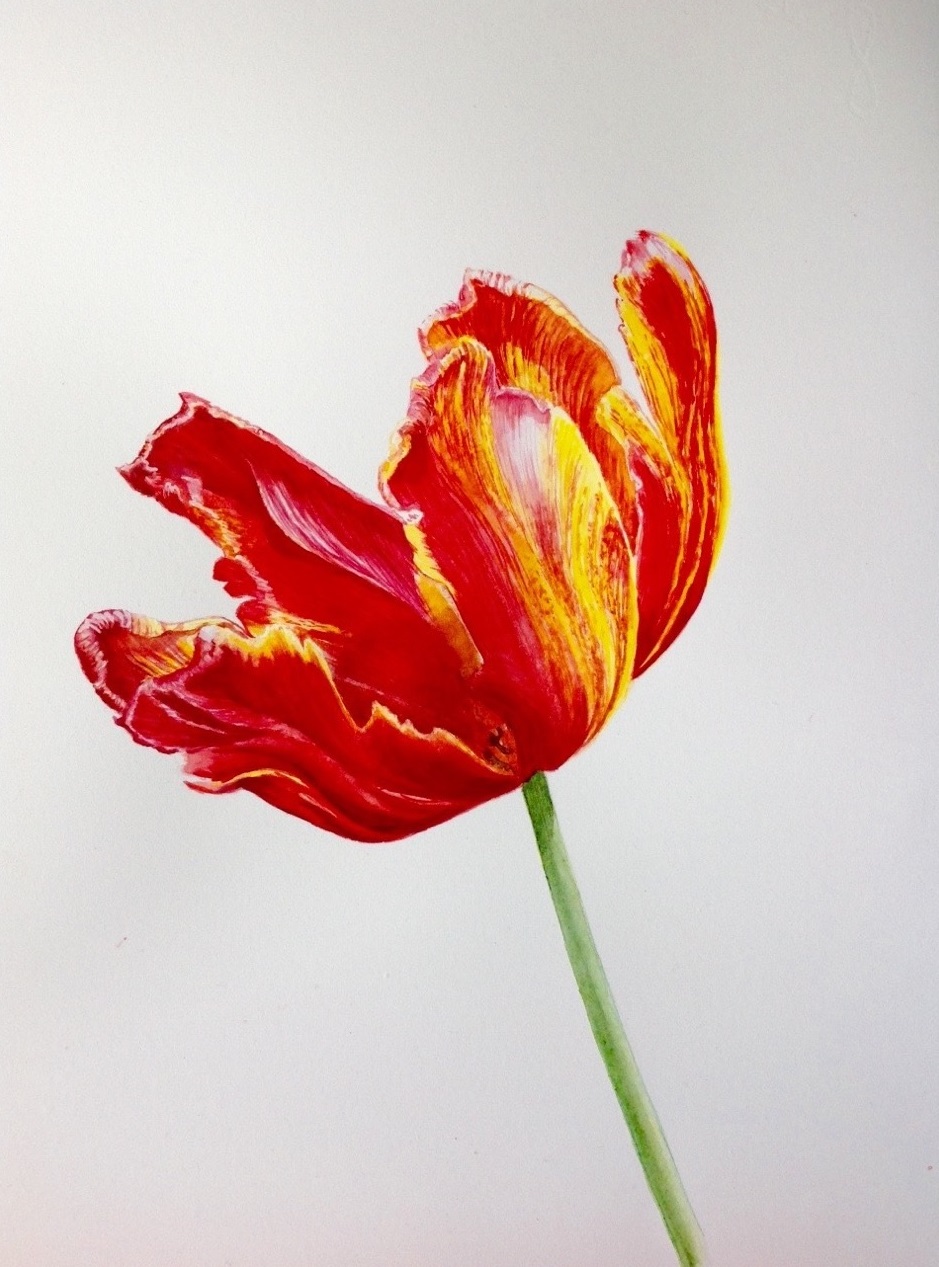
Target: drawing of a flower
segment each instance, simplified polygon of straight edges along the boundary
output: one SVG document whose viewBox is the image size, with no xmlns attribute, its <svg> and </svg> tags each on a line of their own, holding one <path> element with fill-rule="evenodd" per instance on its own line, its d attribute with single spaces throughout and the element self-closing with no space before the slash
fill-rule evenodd
<svg viewBox="0 0 939 1267">
<path fill-rule="evenodd" d="M 219 793 L 242 787 L 322 828 L 362 841 L 388 840 L 420 831 L 560 765 L 599 731 L 630 685 L 677 635 L 700 600 L 721 532 L 724 482 L 715 401 L 715 329 L 707 291 L 684 253 L 661 237 L 643 232 L 627 245 L 615 282 L 626 343 L 647 399 L 646 413 L 625 394 L 608 354 L 555 298 L 495 274 L 468 274 L 458 301 L 432 317 L 420 335 L 429 366 L 413 386 L 408 414 L 380 476 L 386 507 L 361 499 L 272 437 L 190 395 L 122 473 L 134 488 L 195 523 L 222 551 L 214 574 L 240 602 L 237 620 L 211 619 L 170 625 L 121 611 L 96 612 L 81 625 L 75 641 L 85 673 L 135 741 L 185 755 L 186 778 L 199 790 Z"/>
<path fill-rule="evenodd" d="M 627 243 L 615 284 L 625 344 L 645 400 L 638 404 L 624 389 L 609 354 L 553 296 L 495 273 L 468 273 L 458 300 L 435 314 L 420 332 L 427 368 L 413 384 L 408 411 L 379 476 L 384 505 L 365 500 L 266 433 L 189 394 L 178 413 L 157 428 L 122 474 L 132 486 L 198 526 L 221 551 L 213 574 L 239 602 L 236 616 L 171 624 L 113 609 L 89 615 L 74 636 L 85 674 L 136 742 L 182 755 L 189 785 L 213 794 L 246 788 L 275 806 L 341 836 L 365 842 L 388 841 L 418 832 L 512 789 L 522 789 L 581 996 L 646 1176 L 682 1264 L 703 1263 L 703 1240 L 630 1049 L 583 911 L 545 777 L 596 736 L 629 688 L 678 635 L 701 600 L 719 545 L 728 501 L 718 415 L 716 330 L 708 291 L 681 247 L 646 231 Z"/>
</svg>

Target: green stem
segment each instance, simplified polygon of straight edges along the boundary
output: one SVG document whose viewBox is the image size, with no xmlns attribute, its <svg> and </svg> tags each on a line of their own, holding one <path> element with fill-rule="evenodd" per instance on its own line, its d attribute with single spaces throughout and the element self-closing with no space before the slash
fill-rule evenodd
<svg viewBox="0 0 939 1267">
<path fill-rule="evenodd" d="M 703 1237 L 687 1197 L 660 1124 L 639 1071 L 602 966 L 570 864 L 545 775 L 537 772 L 522 789 L 567 951 L 596 1042 L 602 1056 L 650 1188 L 682 1267 L 701 1267 L 706 1262 Z"/>
</svg>

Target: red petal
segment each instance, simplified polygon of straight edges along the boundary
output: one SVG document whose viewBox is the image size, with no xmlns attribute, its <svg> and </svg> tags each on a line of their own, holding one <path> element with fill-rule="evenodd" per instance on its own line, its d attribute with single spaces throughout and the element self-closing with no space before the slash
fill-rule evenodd
<svg viewBox="0 0 939 1267">
<path fill-rule="evenodd" d="M 171 627 L 120 611 L 91 616 L 77 636 L 83 663 L 104 698 L 118 710 L 118 720 L 138 742 L 164 750 L 187 753 L 186 772 L 196 789 L 219 793 L 242 787 L 318 826 L 363 841 L 391 840 L 419 831 L 519 785 L 509 755 L 500 752 L 495 734 L 486 753 L 474 753 L 458 738 L 442 730 L 421 733 L 377 704 L 365 725 L 356 724 L 337 691 L 322 653 L 312 640 L 287 627 L 273 626 L 253 638 L 217 621 Z M 164 671 L 147 676 L 144 665 Z"/>
<path fill-rule="evenodd" d="M 214 571 L 232 595 L 244 598 L 237 613 L 247 627 L 257 629 L 273 622 L 289 622 L 313 634 L 325 653 L 350 709 L 364 723 L 376 698 L 423 730 L 441 723 L 469 736 L 477 723 L 467 705 L 463 661 L 431 618 L 426 603 L 427 578 L 417 578 L 413 551 L 400 516 L 353 493 L 272 436 L 188 394 L 180 411 L 154 431 L 135 461 L 121 471 L 132 486 L 198 526 L 224 552 Z"/>
<path fill-rule="evenodd" d="M 615 279 L 625 340 L 657 427 L 657 435 L 634 425 L 627 439 L 630 470 L 636 483 L 640 531 L 638 555 L 640 625 L 636 675 L 649 666 L 675 639 L 699 603 L 716 556 L 726 514 L 728 497 L 717 404 L 717 337 L 711 301 L 702 279 L 680 247 L 664 238 L 644 231 L 625 246 L 621 272 Z"/>
<path fill-rule="evenodd" d="M 628 685 L 634 647 L 635 619 L 631 553 L 619 515 L 596 461 L 568 416 L 537 402 L 528 393 L 499 387 L 492 358 L 479 344 L 466 339 L 433 364 L 414 388 L 408 419 L 383 474 L 385 493 L 401 507 L 420 514 L 420 526 L 432 553 L 451 584 L 456 604 L 483 659 L 476 689 L 508 723 L 517 738 L 521 777 L 559 765 L 596 733 Z"/>
</svg>

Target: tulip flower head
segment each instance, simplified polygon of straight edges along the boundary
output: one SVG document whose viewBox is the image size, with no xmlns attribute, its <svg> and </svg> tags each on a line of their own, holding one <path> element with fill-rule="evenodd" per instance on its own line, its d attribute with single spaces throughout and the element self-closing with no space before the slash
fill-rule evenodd
<svg viewBox="0 0 939 1267">
<path fill-rule="evenodd" d="M 213 574 L 239 602 L 236 617 L 171 624 L 117 610 L 94 613 L 77 630 L 76 651 L 94 688 L 137 743 L 184 755 L 186 781 L 199 791 L 219 793 L 242 788 L 326 830 L 360 841 L 393 840 L 432 826 L 562 764 L 599 732 L 630 686 L 679 634 L 700 600 L 718 548 L 726 500 L 716 395 L 716 331 L 706 286 L 680 247 L 647 231 L 628 243 L 614 281 L 625 343 L 645 399 L 640 404 L 625 392 L 610 355 L 553 296 L 498 274 L 468 273 L 458 299 L 428 320 L 419 337 L 428 365 L 412 386 L 408 412 L 379 475 L 383 505 L 362 498 L 268 434 L 189 394 L 176 415 L 160 425 L 122 473 L 131 486 L 197 525 L 221 551 Z"/>
</svg>

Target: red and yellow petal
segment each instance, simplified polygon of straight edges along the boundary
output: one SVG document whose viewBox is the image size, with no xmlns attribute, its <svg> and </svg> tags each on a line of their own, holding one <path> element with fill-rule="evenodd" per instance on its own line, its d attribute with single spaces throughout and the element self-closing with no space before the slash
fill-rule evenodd
<svg viewBox="0 0 939 1267">
<path fill-rule="evenodd" d="M 644 231 L 625 246 L 621 270 L 615 279 L 624 338 L 651 412 L 654 429 L 614 392 L 601 406 L 606 426 L 623 434 L 635 490 L 640 535 L 637 541 L 640 625 L 635 674 L 647 668 L 675 639 L 699 603 L 719 547 L 728 506 L 728 488 L 722 448 L 717 393 L 717 336 L 711 301 L 703 281 L 681 248 L 667 239 Z"/>
<path fill-rule="evenodd" d="M 582 429 L 590 424 L 598 401 L 619 379 L 607 351 L 560 301 L 546 292 L 497 273 L 467 272 L 458 300 L 432 316 L 421 330 L 422 347 L 429 358 L 441 356 L 465 338 L 480 343 L 490 352 L 499 385 L 514 386 L 564 410 Z"/>
<path fill-rule="evenodd" d="M 410 552 L 399 518 L 382 506 L 358 496 L 271 435 L 187 393 L 180 411 L 154 431 L 135 460 L 120 471 L 132 487 L 194 523 L 219 547 L 228 563 L 217 569 L 231 594 L 249 600 L 240 616 L 248 623 L 264 624 L 274 613 L 316 624 L 345 627 L 348 607 L 359 601 L 362 583 L 420 614 L 424 608 L 416 587 Z M 339 579 L 349 588 L 336 587 Z"/>
<path fill-rule="evenodd" d="M 117 712 L 123 711 L 140 688 L 151 679 L 174 674 L 188 666 L 194 655 L 197 635 L 204 626 L 235 627 L 223 619 L 214 621 L 207 619 L 172 625 L 117 609 L 94 612 L 82 622 L 75 635 L 75 649 L 84 673 L 102 700 Z"/>
<path fill-rule="evenodd" d="M 478 721 L 467 703 L 464 679 L 470 649 L 456 644 L 452 614 L 448 628 L 446 591 L 415 564 L 408 526 L 386 507 L 359 497 L 270 435 L 188 394 L 180 411 L 154 431 L 137 458 L 122 471 L 130 485 L 198 526 L 223 551 L 214 572 L 232 595 L 243 599 L 237 614 L 248 629 L 261 629 L 271 622 L 288 623 L 311 634 L 325 652 L 339 687 L 360 722 L 365 722 L 376 699 L 424 730 L 441 723 L 469 736 Z"/>
<path fill-rule="evenodd" d="M 103 698 L 118 712 L 117 720 L 140 742 L 164 751 L 185 752 L 187 778 L 197 790 L 219 793 L 242 787 L 324 829 L 361 841 L 391 840 L 424 829 L 519 785 L 512 755 L 502 732 L 489 734 L 487 749 L 476 751 L 442 728 L 423 733 L 376 703 L 364 725 L 357 722 L 346 707 L 318 644 L 289 626 L 271 626 L 251 636 L 222 621 L 170 626 L 117 611 L 90 616 L 76 638 L 83 664 Z"/>
<path fill-rule="evenodd" d="M 482 659 L 474 689 L 505 716 L 516 738 L 521 776 L 558 766 L 595 734 L 624 693 L 631 675 L 636 633 L 636 598 L 632 555 L 618 510 L 598 463 L 570 416 L 518 389 L 501 386 L 491 354 L 468 337 L 456 344 L 414 384 L 409 416 L 381 476 L 385 495 L 404 511 L 419 517 L 419 528 L 436 563 L 451 584 L 454 601 Z"/>
<path fill-rule="evenodd" d="M 464 339 L 480 343 L 490 352 L 498 385 L 514 387 L 563 410 L 577 425 L 616 495 L 628 478 L 622 449 L 597 420 L 597 408 L 604 395 L 619 384 L 619 376 L 607 350 L 556 297 L 538 288 L 498 273 L 469 271 L 457 300 L 433 315 L 421 330 L 421 346 L 429 358 L 440 357 Z"/>
</svg>

